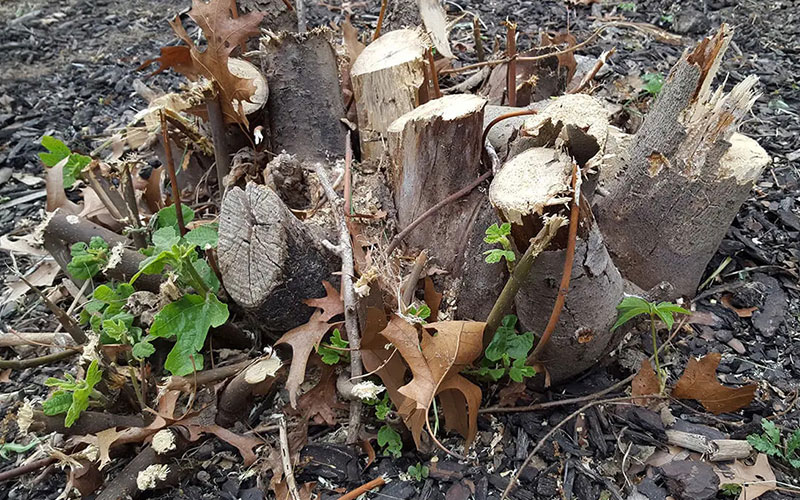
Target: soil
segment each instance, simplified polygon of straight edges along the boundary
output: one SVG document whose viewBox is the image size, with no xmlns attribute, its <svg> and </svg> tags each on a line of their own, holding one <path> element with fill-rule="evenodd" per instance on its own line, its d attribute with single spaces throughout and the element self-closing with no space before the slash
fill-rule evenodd
<svg viewBox="0 0 800 500">
<path fill-rule="evenodd" d="M 714 418 L 694 403 L 670 404 L 674 416 L 690 425 L 706 425 L 741 439 L 760 428 L 760 418 L 769 417 L 788 432 L 799 427 L 800 411 L 795 405 L 800 387 L 800 289 L 798 283 L 800 252 L 800 122 L 800 90 L 796 76 L 800 63 L 800 10 L 792 0 L 741 0 L 604 2 L 577 6 L 557 0 L 493 1 L 465 0 L 446 4 L 452 17 L 468 11 L 480 14 L 489 51 L 506 18 L 519 23 L 521 51 L 537 43 L 539 31 L 569 29 L 581 41 L 594 31 L 596 18 L 606 16 L 654 25 L 684 37 L 679 45 L 669 45 L 628 27 L 610 27 L 580 54 L 597 56 L 611 46 L 617 49 L 598 93 L 619 102 L 626 127 L 634 129 L 648 100 L 640 91 L 644 73 L 666 73 L 684 50 L 723 22 L 731 23 L 737 30 L 718 82 L 729 88 L 749 74 L 759 75 L 761 96 L 741 130 L 759 141 L 774 160 L 737 216 L 705 275 L 731 260 L 695 301 L 706 322 L 692 324 L 692 334 L 680 333 L 665 357 L 673 384 L 690 357 L 721 352 L 720 379 L 730 384 L 759 381 L 758 396 L 747 409 Z M 6 1 L 0 9 L 0 234 L 29 232 L 43 217 L 44 198 L 12 204 L 45 188 L 22 174 L 41 176 L 43 170 L 36 156 L 42 135 L 55 134 L 76 151 L 88 153 L 112 130 L 125 124 L 145 102 L 133 92 L 133 80 L 146 78 L 135 68 L 165 45 L 178 43 L 166 20 L 189 7 L 189 2 L 146 0 Z M 312 427 L 310 444 L 303 452 L 307 465 L 297 473 L 300 482 L 317 480 L 321 498 L 331 498 L 381 474 L 393 480 L 370 498 L 498 498 L 508 479 L 507 471 L 516 469 L 536 442 L 575 408 L 566 407 L 543 412 L 481 415 L 479 438 L 466 464 L 408 451 L 398 460 L 382 457 L 363 472 L 364 458 L 335 443 L 326 427 Z M 606 467 L 620 459 L 619 440 L 623 438 L 639 450 L 665 442 L 643 409 L 632 413 L 591 410 L 585 418 L 596 432 L 583 441 L 571 423 L 544 447 L 535 466 L 525 470 L 515 498 L 622 498 L 632 492 L 623 481 L 603 479 L 615 475 Z M 264 499 L 255 475 L 247 475 L 235 450 L 211 439 L 183 457 L 194 469 L 176 488 L 150 498 L 179 499 L 220 498 Z M 647 330 L 635 333 L 608 364 L 569 385 L 539 396 L 539 401 L 589 394 L 627 376 L 637 365 L 637 353 L 653 353 Z M 21 401 L 45 397 L 44 380 L 71 365 L 64 364 L 12 372 L 8 381 L 0 381 L 0 412 L 6 429 Z M 57 324 L 31 293 L 16 304 L 0 304 L 0 330 L 51 331 Z M 64 486 L 64 474 L 58 469 L 37 478 L 35 473 L 1 487 L 0 500 L 57 498 Z M 450 39 L 456 55 L 465 63 L 475 61 L 469 15 L 454 29 Z M 308 7 L 309 26 L 342 22 L 343 12 L 337 0 Z M 374 27 L 380 2 L 348 2 L 357 28 Z M 657 475 L 639 483 L 638 493 L 651 500 L 666 497 L 668 484 Z M 12 258 L 0 252 L 0 278 L 8 277 L 10 268 L 25 271 L 35 262 L 29 257 Z M 772 462 L 778 480 L 797 486 L 800 479 L 797 470 Z M 431 466 L 430 478 L 417 481 L 401 474 L 418 462 Z M 181 78 L 166 72 L 146 82 L 166 89 L 176 86 Z M 14 454 L 0 465 L 3 471 L 21 463 L 23 456 Z M 484 407 L 496 404 L 499 392 L 494 388 L 484 394 Z M 111 479 L 127 462 L 119 458 L 104 473 Z M 759 307 L 751 317 L 741 317 L 724 302 L 740 309 Z M 788 494 L 772 491 L 760 498 L 776 500 Z M 272 408 L 257 408 L 265 418 Z M 459 82 L 445 78 L 443 88 Z M 16 439 L 13 431 L 7 432 L 5 441 Z M 259 423 L 262 415 L 254 412 L 252 422 Z M 3 348 L 6 359 L 16 353 Z M 458 439 L 444 441 L 455 448 Z"/>
</svg>

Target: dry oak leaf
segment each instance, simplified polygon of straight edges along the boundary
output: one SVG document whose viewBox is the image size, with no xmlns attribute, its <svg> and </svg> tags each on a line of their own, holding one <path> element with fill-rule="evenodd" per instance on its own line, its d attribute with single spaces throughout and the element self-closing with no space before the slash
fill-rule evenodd
<svg viewBox="0 0 800 500">
<path fill-rule="evenodd" d="M 332 366 L 324 365 L 320 377 L 318 384 L 313 388 L 299 397 L 297 405 L 297 411 L 307 420 L 313 421 L 316 424 L 325 424 L 331 426 L 335 426 L 337 422 L 336 414 L 336 410 L 346 410 L 349 406 L 342 403 L 337 399 L 336 382 L 336 373 Z"/>
<path fill-rule="evenodd" d="M 292 347 L 292 358 L 285 386 L 289 394 L 290 403 L 293 408 L 297 408 L 297 395 L 300 385 L 304 382 L 306 368 L 310 354 L 319 343 L 332 325 L 321 319 L 325 313 L 321 310 L 317 309 L 312 315 L 308 322 L 285 333 L 274 345 L 287 344 Z"/>
<path fill-rule="evenodd" d="M 432 323 L 423 327 L 421 344 L 415 327 L 395 316 L 381 334 L 395 346 L 412 372 L 412 380 L 397 391 L 407 399 L 401 402 L 395 401 L 399 413 L 411 431 L 416 445 L 420 448 L 422 428 L 427 425 L 428 412 L 435 396 L 440 394 L 445 418 L 446 428 L 455 430 L 462 434 L 468 447 L 477 432 L 477 413 L 481 397 L 480 388 L 458 374 L 460 370 L 474 361 L 482 352 L 482 338 L 485 322 L 451 321 Z"/>
<path fill-rule="evenodd" d="M 638 396 L 656 395 L 660 393 L 660 383 L 658 377 L 649 360 L 644 359 L 639 370 L 631 383 L 631 396 Z M 631 401 L 638 406 L 647 406 L 652 398 L 635 398 Z"/>
<path fill-rule="evenodd" d="M 99 469 L 101 470 L 111 461 L 110 454 L 110 450 L 111 446 L 120 434 L 115 427 L 110 428 L 96 433 L 97 443 L 96 442 L 99 452 L 99 460 L 100 458 Z"/>
<path fill-rule="evenodd" d="M 751 384 L 737 388 L 724 387 L 716 378 L 716 370 L 721 358 L 721 353 L 711 353 L 698 360 L 691 357 L 683 374 L 672 391 L 672 396 L 681 399 L 694 399 L 698 401 L 709 411 L 717 415 L 722 413 L 735 411 L 748 405 L 754 397 L 757 384 Z"/>
<path fill-rule="evenodd" d="M 746 465 L 737 459 L 731 464 L 727 464 L 721 463 L 715 464 L 714 471 L 720 479 L 720 485 L 729 484 L 737 484 L 742 486 L 742 490 L 737 500 L 753 500 L 758 497 L 767 492 L 777 489 L 776 477 L 769 463 L 767 455 L 759 453 L 753 466 Z"/>
<path fill-rule="evenodd" d="M 207 42 L 207 47 L 203 52 L 195 44 L 182 25 L 178 17 L 169 22 L 177 35 L 188 47 L 192 64 L 188 66 L 184 51 L 176 50 L 170 51 L 166 62 L 190 79 L 196 79 L 199 74 L 217 83 L 222 110 L 226 123 L 240 122 L 248 124 L 240 102 L 249 101 L 256 89 L 252 80 L 236 76 L 229 70 L 228 59 L 233 51 L 250 38 L 260 34 L 260 24 L 265 13 L 253 12 L 234 18 L 231 8 L 231 2 L 227 0 L 212 0 L 206 3 L 202 0 L 192 0 L 192 8 L 188 14 L 202 30 Z M 166 57 L 163 52 L 159 62 Z M 238 107 L 234 105 L 234 100 L 240 103 Z"/>
<path fill-rule="evenodd" d="M 304 300 L 303 302 L 310 307 L 321 309 L 323 313 L 320 319 L 323 321 L 328 321 L 337 315 L 344 313 L 344 305 L 339 293 L 329 282 L 323 280 L 322 284 L 326 292 L 326 296 L 321 298 L 313 298 Z"/>
<path fill-rule="evenodd" d="M 424 300 L 430 309 L 431 313 L 429 318 L 431 322 L 435 322 L 438 317 L 439 308 L 442 301 L 443 294 L 438 292 L 435 290 L 433 280 L 428 276 L 426 276 L 424 282 Z"/>
</svg>

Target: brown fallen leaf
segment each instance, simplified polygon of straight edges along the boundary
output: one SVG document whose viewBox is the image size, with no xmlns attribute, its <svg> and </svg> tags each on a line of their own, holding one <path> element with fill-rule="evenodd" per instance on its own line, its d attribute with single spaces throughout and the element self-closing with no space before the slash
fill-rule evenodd
<svg viewBox="0 0 800 500">
<path fill-rule="evenodd" d="M 292 347 L 292 358 L 285 386 L 289 394 L 290 403 L 293 408 L 297 408 L 297 393 L 305 378 L 305 373 L 309 355 L 319 343 L 332 325 L 321 319 L 325 313 L 321 310 L 317 309 L 312 315 L 308 322 L 285 333 L 274 345 L 287 344 Z"/>
<path fill-rule="evenodd" d="M 753 465 L 747 465 L 736 459 L 732 464 L 720 463 L 715 464 L 714 471 L 720 479 L 720 485 L 729 484 L 737 484 L 742 486 L 742 490 L 737 500 L 753 500 L 765 493 L 777 489 L 776 477 L 769 463 L 767 455 L 759 453 Z"/>
<path fill-rule="evenodd" d="M 436 322 L 438 317 L 439 308 L 442 300 L 443 294 L 435 291 L 433 280 L 428 276 L 426 276 L 424 282 L 424 300 L 430 309 L 431 313 L 429 318 L 430 322 Z"/>
<path fill-rule="evenodd" d="M 99 469 L 102 470 L 110 461 L 110 450 L 111 446 L 120 434 L 116 429 L 116 427 L 113 427 L 96 433 L 97 441 L 96 445 L 97 445 L 99 452 L 99 460 L 100 458 Z"/>
<path fill-rule="evenodd" d="M 331 426 L 336 426 L 337 422 L 336 410 L 346 410 L 349 406 L 340 402 L 337 397 L 336 384 L 336 373 L 332 366 L 324 365 L 321 372 L 320 380 L 316 386 L 299 397 L 297 404 L 297 411 L 306 419 L 318 424 L 325 424 Z"/>
<path fill-rule="evenodd" d="M 12 369 L 9 369 L 11 368 L 0 371 L 0 383 L 7 383 L 11 382 L 10 375 L 12 371 Z"/>
<path fill-rule="evenodd" d="M 147 76 L 152 77 L 166 70 L 171 68 L 193 80 L 200 76 L 195 67 L 191 55 L 190 47 L 180 45 L 178 46 L 169 46 L 161 48 L 159 57 L 146 60 L 135 70 L 139 71 L 143 70 L 155 63 L 159 63 L 159 67 Z"/>
<path fill-rule="evenodd" d="M 638 396 L 656 395 L 660 393 L 660 383 L 658 377 L 649 360 L 644 359 L 639 370 L 631 383 L 631 396 Z M 648 406 L 652 398 L 635 398 L 631 401 L 638 406 Z"/>
<path fill-rule="evenodd" d="M 566 44 L 567 48 L 571 48 L 577 44 L 577 40 L 574 35 L 567 32 L 551 35 L 545 32 L 542 37 L 542 46 L 545 47 Z M 565 68 L 567 72 L 567 82 L 571 81 L 577 68 L 577 62 L 573 52 L 571 51 L 566 53 L 562 53 L 557 55 L 558 64 L 559 68 Z"/>
<path fill-rule="evenodd" d="M 724 387 L 716 378 L 716 370 L 721 358 L 721 353 L 710 353 L 699 360 L 691 357 L 683 374 L 672 391 L 672 396 L 681 399 L 694 399 L 698 401 L 708 410 L 715 414 L 735 411 L 748 405 L 754 397 L 757 384 L 751 384 L 737 388 Z"/>
<path fill-rule="evenodd" d="M 46 198 L 46 212 L 52 212 L 60 208 L 65 214 L 76 214 L 80 212 L 80 207 L 76 204 L 67 198 L 64 188 L 63 177 L 63 168 L 68 160 L 68 157 L 52 167 L 45 168 Z"/>
<path fill-rule="evenodd" d="M 323 313 L 319 319 L 327 322 L 335 316 L 344 312 L 344 306 L 343 301 L 338 291 L 327 281 L 322 282 L 326 292 L 326 297 L 307 299 L 303 301 L 306 305 L 322 310 Z"/>
<path fill-rule="evenodd" d="M 753 313 L 758 310 L 758 307 L 738 308 L 731 304 L 731 294 L 726 294 L 721 297 L 720 301 L 725 307 L 734 312 L 741 318 L 745 318 L 752 317 Z"/>
<path fill-rule="evenodd" d="M 243 466 L 248 467 L 254 463 L 257 459 L 254 448 L 264 445 L 264 441 L 253 435 L 241 435 L 233 432 L 218 425 L 210 425 L 199 428 L 202 432 L 212 434 L 229 444 L 236 447 L 243 459 Z"/>
</svg>

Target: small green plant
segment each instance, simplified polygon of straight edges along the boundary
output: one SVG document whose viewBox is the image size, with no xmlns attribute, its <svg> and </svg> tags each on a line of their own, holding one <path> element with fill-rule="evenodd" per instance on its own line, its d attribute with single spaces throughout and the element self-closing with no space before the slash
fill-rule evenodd
<svg viewBox="0 0 800 500">
<path fill-rule="evenodd" d="M 416 481 L 420 482 L 428 478 L 429 474 L 429 468 L 417 461 L 417 464 L 408 467 L 407 472 L 410 477 Z"/>
<path fill-rule="evenodd" d="M 665 80 L 665 76 L 661 73 L 655 73 L 647 72 L 642 77 L 644 84 L 642 88 L 649 96 L 656 97 L 660 93 L 663 87 Z"/>
<path fill-rule="evenodd" d="M 612 328 L 612 332 L 632 319 L 640 315 L 647 315 L 650 319 L 651 332 L 653 344 L 653 349 L 657 375 L 659 380 L 661 391 L 663 392 L 666 380 L 666 375 L 660 366 L 658 351 L 658 341 L 656 327 L 656 323 L 657 319 L 662 320 L 670 330 L 674 323 L 674 314 L 689 314 L 691 312 L 671 302 L 662 302 L 656 303 L 647 301 L 639 297 L 630 296 L 624 298 L 616 308 L 619 312 L 619 316 Z"/>
<path fill-rule="evenodd" d="M 723 495 L 729 497 L 738 497 L 742 490 L 742 486 L 738 484 L 732 483 L 725 483 L 720 486 L 720 489 Z"/>
<path fill-rule="evenodd" d="M 466 372 L 495 381 L 500 379 L 507 374 L 512 381 L 521 382 L 526 378 L 534 376 L 536 372 L 534 368 L 525 364 L 530 351 L 533 347 L 534 337 L 530 331 L 519 335 L 516 331 L 517 316 L 513 315 L 508 315 L 503 318 L 501 326 L 497 330 L 485 351 L 484 356 L 478 369 Z"/>
<path fill-rule="evenodd" d="M 99 368 L 97 360 L 93 360 L 89 366 L 84 380 L 76 380 L 71 374 L 65 373 L 65 379 L 49 378 L 44 382 L 47 386 L 59 388 L 43 403 L 43 411 L 46 415 L 51 416 L 66 413 L 65 422 L 65 427 L 71 427 L 83 411 L 87 409 L 92 399 L 104 402 L 106 397 L 93 388 L 100 382 L 103 373 Z"/>
<path fill-rule="evenodd" d="M 382 448 L 384 454 L 390 455 L 398 459 L 402 454 L 402 446 L 403 448 L 402 438 L 400 434 L 387 424 L 384 424 L 379 430 L 377 436 L 379 446 Z"/>
<path fill-rule="evenodd" d="M 661 23 L 664 24 L 672 24 L 674 20 L 674 16 L 675 15 L 671 14 L 662 13 L 659 18 Z"/>
<path fill-rule="evenodd" d="M 337 327 L 330 336 L 330 345 L 322 344 L 318 345 L 316 349 L 323 362 L 328 365 L 333 365 L 338 363 L 342 360 L 349 361 L 349 354 L 346 350 L 350 343 L 346 340 L 342 339 L 340 331 Z"/>
<path fill-rule="evenodd" d="M 94 235 L 91 239 L 88 245 L 84 242 L 77 242 L 71 246 L 71 253 L 72 259 L 67 265 L 67 269 L 74 279 L 87 280 L 92 278 L 102 269 L 107 265 L 110 257 L 109 248 L 108 244 L 100 237 Z"/>
<path fill-rule="evenodd" d="M 390 399 L 388 393 L 384 393 L 383 397 L 380 401 L 376 401 L 375 410 L 376 418 L 381 421 L 385 421 L 388 415 L 392 410 L 392 404 Z"/>
<path fill-rule="evenodd" d="M 763 433 L 759 434 L 752 434 L 747 436 L 747 440 L 753 448 L 770 456 L 782 459 L 794 468 L 800 468 L 800 429 L 796 429 L 788 438 L 784 438 L 781 444 L 781 431 L 773 422 L 763 418 L 761 422 Z"/>
<path fill-rule="evenodd" d="M 406 311 L 406 315 L 410 317 L 414 322 L 419 323 L 425 323 L 431 314 L 431 310 L 427 304 L 417 305 L 416 303 L 409 306 Z"/>
<path fill-rule="evenodd" d="M 634 2 L 623 2 L 618 5 L 618 6 L 620 10 L 627 12 L 636 12 L 637 8 L 636 3 Z"/>
<path fill-rule="evenodd" d="M 508 237 L 511 232 L 511 223 L 503 223 L 500 227 L 496 223 L 486 229 L 485 233 L 484 242 L 491 244 L 497 244 L 501 245 L 502 249 L 492 249 L 484 252 L 485 258 L 485 262 L 490 263 L 497 263 L 505 258 L 510 268 L 516 257 L 511 247 L 510 241 Z"/>
<path fill-rule="evenodd" d="M 38 156 L 46 167 L 53 167 L 66 159 L 63 169 L 63 183 L 65 188 L 70 188 L 81 175 L 82 170 L 92 161 L 90 157 L 76 153 L 71 152 L 69 148 L 61 141 L 51 136 L 43 136 L 41 143 L 49 152 L 47 153 L 39 153 Z"/>
<path fill-rule="evenodd" d="M 37 438 L 33 438 L 30 443 L 24 445 L 12 442 L 8 442 L 0 445 L 0 457 L 5 460 L 9 459 L 11 453 L 19 454 L 24 453 L 28 451 L 33 448 L 41 442 Z"/>
</svg>

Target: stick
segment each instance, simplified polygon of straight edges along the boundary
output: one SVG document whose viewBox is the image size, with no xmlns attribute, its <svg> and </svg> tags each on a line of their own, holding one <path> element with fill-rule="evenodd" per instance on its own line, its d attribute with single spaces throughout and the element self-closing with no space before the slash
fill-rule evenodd
<svg viewBox="0 0 800 500">
<path fill-rule="evenodd" d="M 47 458 L 41 459 L 0 473 L 0 482 L 16 478 L 20 476 L 50 465 L 58 461 L 53 457 L 49 457 Z"/>
<path fill-rule="evenodd" d="M 353 214 L 351 202 L 352 202 L 352 163 L 353 153 L 351 139 L 351 133 L 349 129 L 346 134 L 345 153 L 344 191 L 344 212 L 346 217 L 352 216 Z"/>
<path fill-rule="evenodd" d="M 23 276 L 18 276 L 30 289 L 34 291 L 45 304 L 50 311 L 55 315 L 66 331 L 72 338 L 75 343 L 80 345 L 88 343 L 88 339 L 80 326 L 71 317 L 55 304 L 37 287 L 32 284 Z"/>
<path fill-rule="evenodd" d="M 609 57 L 614 54 L 616 48 L 612 46 L 612 48 L 602 53 L 591 70 L 586 74 L 577 87 L 568 91 L 567 94 L 575 94 L 581 92 L 594 78 L 600 70 L 606 63 Z"/>
<path fill-rule="evenodd" d="M 496 301 L 487 319 L 483 335 L 483 346 L 488 346 L 501 322 L 503 317 L 510 307 L 522 283 L 527 276 L 536 258 L 549 244 L 565 221 L 563 217 L 556 216 L 547 220 L 544 226 L 531 241 L 527 249 L 517 264 Z"/>
<path fill-rule="evenodd" d="M 278 418 L 280 449 L 284 475 L 289 492 L 293 500 L 300 500 L 300 497 L 297 488 L 293 471 L 291 456 L 288 440 L 288 434 L 286 422 L 284 415 L 282 414 Z"/>
<path fill-rule="evenodd" d="M 521 110 L 515 111 L 503 114 L 499 116 L 494 119 L 488 124 L 484 130 L 482 138 L 482 144 L 486 144 L 486 140 L 491 129 L 498 123 L 506 119 L 515 117 L 520 116 L 529 115 L 533 115 L 538 113 L 538 111 L 530 109 L 523 109 Z"/>
<path fill-rule="evenodd" d="M 494 174 L 490 171 L 483 174 L 470 184 L 458 191 L 452 194 L 429 209 L 425 212 L 394 237 L 387 248 L 387 255 L 391 255 L 392 252 L 407 235 L 420 224 L 429 217 L 445 206 L 468 194 L 488 178 Z"/>
<path fill-rule="evenodd" d="M 375 30 L 372 39 L 374 42 L 379 37 L 387 8 L 388 0 L 382 0 L 381 7 Z"/>
<path fill-rule="evenodd" d="M 360 348 L 360 337 L 357 312 L 356 308 L 357 304 L 353 285 L 354 269 L 354 262 L 352 244 L 346 221 L 338 206 L 342 201 L 335 191 L 326 171 L 322 164 L 318 163 L 316 167 L 316 173 L 331 204 L 339 226 L 339 239 L 338 246 L 326 245 L 341 256 L 342 266 L 341 291 L 343 296 L 345 323 L 349 343 L 352 350 L 350 358 L 351 377 L 359 377 L 363 372 Z M 351 401 L 350 408 L 350 415 L 347 442 L 351 444 L 357 442 L 361 418 L 362 403 L 360 399 Z"/>
<path fill-rule="evenodd" d="M 224 178 L 230 173 L 230 161 L 228 153 L 226 137 L 226 129 L 219 100 L 221 95 L 217 90 L 214 97 L 207 99 L 207 107 L 209 123 L 211 130 L 218 183 L 220 193 L 224 194 L 225 189 Z"/>
<path fill-rule="evenodd" d="M 414 293 L 416 289 L 417 282 L 427 260 L 427 252 L 423 249 L 416 259 L 412 268 L 411 272 L 404 285 L 402 296 L 402 301 L 400 309 L 404 312 L 412 302 L 414 297 Z"/>
<path fill-rule="evenodd" d="M 65 359 L 82 352 L 82 348 L 70 349 L 34 358 L 17 360 L 0 360 L 0 369 L 8 369 L 17 370 L 44 365 L 64 359 Z"/>
<path fill-rule="evenodd" d="M 439 84 L 437 71 L 435 65 L 432 49 L 433 48 L 429 48 L 427 52 L 427 57 L 429 65 L 430 74 L 431 80 L 433 87 L 433 92 L 434 98 L 438 98 L 442 97 L 442 93 Z"/>
<path fill-rule="evenodd" d="M 341 496 L 338 500 L 354 500 L 364 493 L 368 492 L 374 488 L 382 486 L 386 484 L 384 477 L 379 477 L 361 485 L 353 490 Z"/>
<path fill-rule="evenodd" d="M 507 71 L 507 88 L 508 106 L 516 107 L 516 24 L 512 22 L 506 21 L 507 31 L 507 56 L 508 60 Z"/>
<path fill-rule="evenodd" d="M 482 40 L 480 24 L 480 20 L 477 15 L 473 17 L 473 35 L 475 46 L 477 58 L 478 62 L 485 62 L 485 53 Z"/>
<path fill-rule="evenodd" d="M 570 216 L 570 221 L 567 246 L 565 259 L 559 291 L 548 322 L 540 340 L 531 354 L 528 358 L 528 362 L 531 363 L 536 359 L 546 345 L 555 329 L 564 306 L 565 300 L 568 292 L 574 258 L 577 235 L 578 222 L 580 213 L 580 179 L 581 173 L 576 163 L 573 163 L 572 186 L 574 193 Z"/>
<path fill-rule="evenodd" d="M 255 361 L 254 359 L 249 359 L 229 365 L 209 370 L 204 370 L 197 373 L 196 377 L 172 376 L 168 378 L 165 385 L 163 386 L 162 391 L 173 390 L 179 390 L 187 393 L 191 393 L 195 384 L 198 386 L 205 386 L 228 378 L 236 375 Z"/>
<path fill-rule="evenodd" d="M 122 173 L 123 177 L 121 186 L 128 213 L 131 220 L 131 225 L 134 230 L 130 233 L 136 247 L 140 249 L 147 247 L 147 242 L 145 236 L 141 231 L 142 227 L 140 216 L 136 200 L 135 191 L 129 166 L 127 164 Z"/>
<path fill-rule="evenodd" d="M 170 138 L 165 115 L 162 111 L 161 116 L 161 126 L 168 172 L 170 179 L 173 201 L 175 206 L 176 216 L 181 236 L 186 235 L 186 230 L 183 218 L 181 205 L 180 194 L 171 149 Z"/>
</svg>

